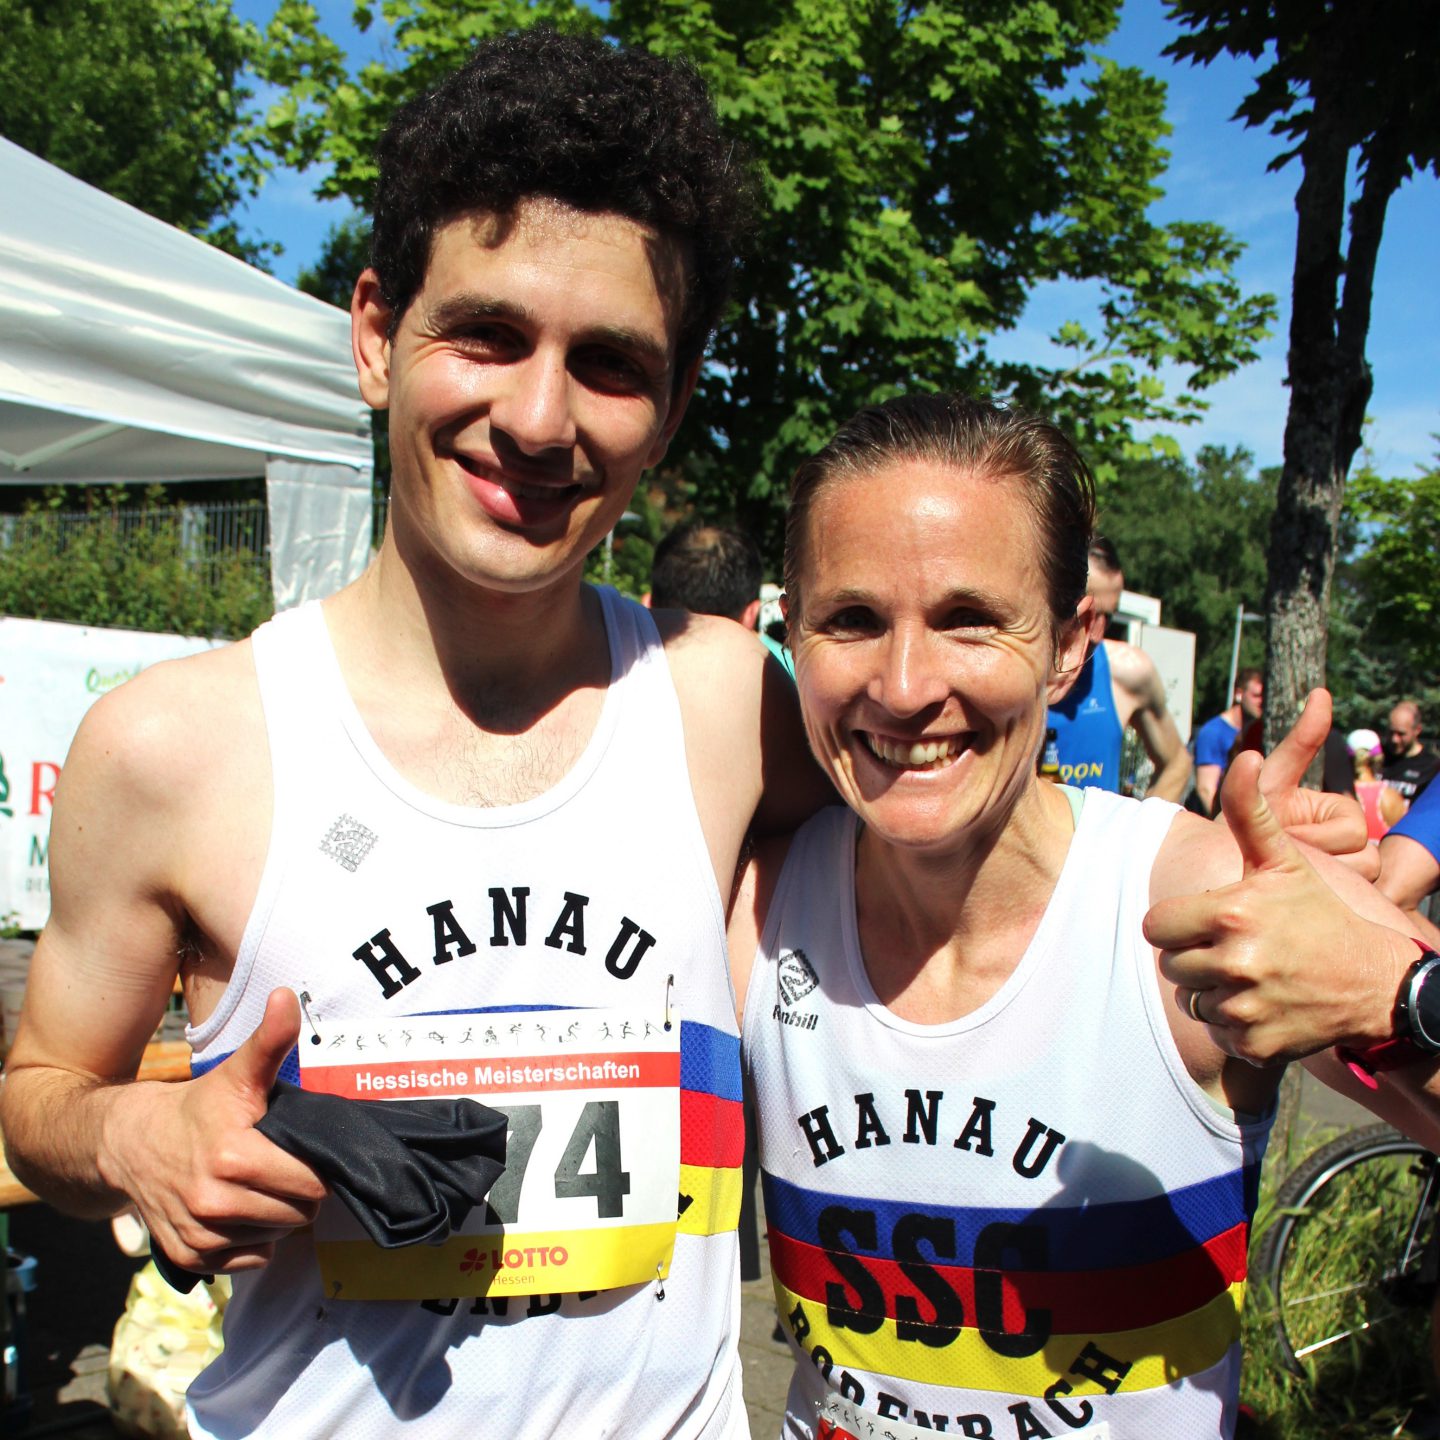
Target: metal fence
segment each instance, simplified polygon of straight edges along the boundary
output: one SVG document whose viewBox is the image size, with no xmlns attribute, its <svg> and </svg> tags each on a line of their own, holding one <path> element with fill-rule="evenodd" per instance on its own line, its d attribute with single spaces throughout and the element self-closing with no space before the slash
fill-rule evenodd
<svg viewBox="0 0 1440 1440">
<path fill-rule="evenodd" d="M 232 553 L 251 554 L 259 560 L 268 556 L 269 530 L 267 507 L 263 500 L 208 502 L 200 505 L 126 507 L 71 511 L 42 510 L 0 516 L 0 550 L 49 538 L 61 551 L 97 527 L 114 531 L 122 542 L 130 542 L 145 534 L 155 534 L 178 526 L 180 549 L 198 560 Z"/>
</svg>

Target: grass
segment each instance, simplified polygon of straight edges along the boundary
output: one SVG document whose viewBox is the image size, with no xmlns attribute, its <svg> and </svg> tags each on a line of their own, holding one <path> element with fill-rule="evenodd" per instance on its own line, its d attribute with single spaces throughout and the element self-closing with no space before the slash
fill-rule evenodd
<svg viewBox="0 0 1440 1440">
<path fill-rule="evenodd" d="M 1284 1366 L 1275 1328 L 1276 1302 L 1255 1268 L 1243 1320 L 1242 1398 L 1257 1414 L 1256 1440 L 1373 1440 L 1436 1433 L 1420 1428 L 1434 1416 L 1434 1386 L 1429 1357 L 1429 1317 L 1426 1299 L 1398 1307 L 1368 1287 L 1365 1300 L 1357 1300 L 1353 1281 L 1380 1273 L 1387 1263 L 1407 1195 L 1416 1186 L 1406 1161 L 1391 1161 L 1360 1166 L 1327 1191 L 1297 1237 L 1288 1294 L 1317 1297 L 1291 1325 L 1292 1342 L 1303 1348 L 1304 1341 L 1345 1330 L 1360 1330 L 1358 1334 L 1305 1359 L 1306 1378 L 1293 1377 Z M 1283 1164 L 1265 1182 L 1250 1248 L 1253 1268 L 1267 1227 L 1278 1219 L 1273 1192 L 1285 1173 Z"/>
</svg>

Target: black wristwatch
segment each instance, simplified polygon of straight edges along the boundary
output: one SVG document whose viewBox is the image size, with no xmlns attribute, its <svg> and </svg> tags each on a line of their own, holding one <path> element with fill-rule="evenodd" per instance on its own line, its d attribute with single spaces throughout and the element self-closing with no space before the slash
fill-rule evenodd
<svg viewBox="0 0 1440 1440">
<path fill-rule="evenodd" d="M 1338 1046 L 1337 1053 L 1357 1077 L 1370 1088 L 1376 1088 L 1376 1072 L 1402 1067 L 1440 1056 L 1440 955 L 1416 940 L 1421 955 L 1408 969 L 1400 984 L 1394 1008 L 1392 1038 L 1361 1051 Z"/>
</svg>

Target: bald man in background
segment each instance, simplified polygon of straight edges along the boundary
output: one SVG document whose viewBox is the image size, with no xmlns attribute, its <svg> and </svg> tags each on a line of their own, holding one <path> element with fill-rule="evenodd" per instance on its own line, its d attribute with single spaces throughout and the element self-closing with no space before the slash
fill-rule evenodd
<svg viewBox="0 0 1440 1440">
<path fill-rule="evenodd" d="M 1422 739 L 1422 713 L 1416 701 L 1405 699 L 1394 706 L 1389 716 L 1385 759 L 1381 771 L 1382 778 L 1408 802 L 1413 802 L 1429 785 L 1440 768 L 1440 757 L 1426 747 Z"/>
</svg>

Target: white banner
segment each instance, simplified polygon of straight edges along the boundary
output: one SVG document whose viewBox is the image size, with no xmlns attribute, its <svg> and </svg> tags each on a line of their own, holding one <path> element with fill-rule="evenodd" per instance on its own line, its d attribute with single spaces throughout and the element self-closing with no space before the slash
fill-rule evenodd
<svg viewBox="0 0 1440 1440">
<path fill-rule="evenodd" d="M 153 663 L 225 644 L 207 639 L 0 617 L 0 923 L 38 931 L 49 915 L 48 851 L 50 815 L 55 785 L 81 718 L 96 699 Z"/>
</svg>

